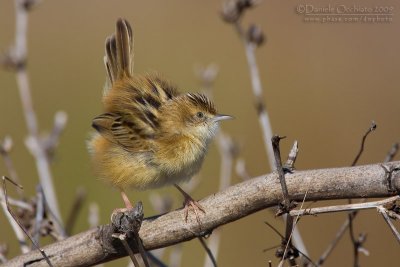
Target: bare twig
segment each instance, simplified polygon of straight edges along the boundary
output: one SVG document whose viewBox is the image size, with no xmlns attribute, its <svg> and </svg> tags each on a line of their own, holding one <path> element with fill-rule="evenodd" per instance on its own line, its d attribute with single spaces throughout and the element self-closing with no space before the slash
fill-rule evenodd
<svg viewBox="0 0 400 267">
<path fill-rule="evenodd" d="M 335 237 L 321 256 L 317 263 L 318 267 L 324 264 L 327 258 L 331 253 L 338 243 L 348 228 L 352 230 L 350 230 L 350 235 L 352 240 L 356 240 L 355 239 L 353 231 L 352 223 L 354 219 L 357 216 L 358 212 L 357 210 L 348 214 L 348 218 L 346 220 L 342 225 L 338 231 Z M 358 153 L 353 161 L 352 166 L 356 165 L 364 149 L 364 147 L 366 139 L 371 132 L 376 129 L 377 125 L 373 121 L 370 127 L 369 127 L 363 136 L 359 152 Z M 348 200 L 349 204 L 353 203 L 352 202 L 351 199 Z M 353 242 L 354 247 L 355 247 L 355 243 Z M 362 202 L 365 200 L 361 201 Z"/>
<path fill-rule="evenodd" d="M 157 257 L 152 253 L 150 252 L 146 252 L 146 254 L 150 261 L 155 265 L 159 267 L 169 267 L 165 264 Z"/>
<path fill-rule="evenodd" d="M 353 204 L 343 205 L 339 205 L 324 207 L 306 209 L 292 210 L 289 212 L 290 216 L 316 215 L 320 214 L 337 212 L 350 211 L 377 208 L 382 205 L 393 203 L 400 199 L 400 196 L 397 196 L 378 201 L 368 202 Z"/>
<path fill-rule="evenodd" d="M 270 118 L 267 111 L 263 95 L 263 90 L 254 51 L 255 51 L 257 45 L 251 42 L 246 38 L 246 34 L 240 24 L 238 20 L 234 24 L 238 34 L 243 43 L 248 64 L 249 68 L 252 86 L 253 93 L 255 98 L 256 104 L 255 104 L 257 112 L 260 125 L 262 130 L 265 148 L 267 153 L 270 167 L 272 171 L 274 167 L 274 155 L 272 147 L 270 141 L 273 135 L 272 132 L 272 127 L 270 122 Z"/>
<path fill-rule="evenodd" d="M 90 228 L 91 228 L 95 227 L 99 225 L 99 207 L 97 203 L 93 202 L 89 205 L 88 221 Z"/>
<path fill-rule="evenodd" d="M 5 197 L 2 197 L 0 201 L 3 211 L 11 226 L 14 232 L 19 244 L 22 254 L 27 253 L 31 250 L 30 249 L 26 241 L 26 237 L 24 233 L 18 225 L 19 224 L 15 223 L 14 219 L 10 213 L 8 212 L 8 208 L 5 199 Z"/>
<path fill-rule="evenodd" d="M 275 135 L 271 139 L 275 160 L 275 168 L 278 174 L 283 195 L 283 204 L 279 207 L 278 213 L 284 214 L 288 213 L 291 208 L 291 202 L 285 178 L 285 174 L 282 165 L 280 151 L 279 143 L 282 138 L 285 138 Z M 292 247 L 291 241 L 292 233 L 294 230 L 294 221 L 293 217 L 286 217 L 285 237 L 283 241 L 282 239 L 282 243 L 285 247 L 283 254 L 282 254 L 280 266 L 281 266 L 286 258 L 287 250 L 288 247 Z M 294 257 L 289 257 L 288 259 L 291 265 L 291 266 L 295 266 L 296 262 Z"/>
<path fill-rule="evenodd" d="M 396 238 L 396 239 L 400 244 L 400 235 L 399 233 L 393 224 L 390 218 L 387 213 L 387 209 L 386 209 L 382 206 L 378 206 L 377 208 L 378 212 L 382 215 L 385 221 L 388 225 L 390 229 Z"/>
<path fill-rule="evenodd" d="M 39 238 L 40 230 L 44 215 L 45 209 L 44 205 L 43 192 L 40 185 L 41 184 L 37 185 L 36 194 L 36 212 L 34 228 L 33 234 L 33 238 L 35 241 L 35 242 L 39 244 Z"/>
<path fill-rule="evenodd" d="M 12 180 L 18 182 L 16 183 L 20 183 L 20 180 L 12 160 L 10 156 L 10 154 L 13 144 L 12 138 L 10 136 L 6 136 L 0 146 L 0 153 L 3 157 L 7 170 Z M 23 195 L 23 191 L 19 188 L 17 186 L 17 191 L 20 197 L 24 196 Z"/>
<path fill-rule="evenodd" d="M 206 259 L 208 259 L 212 262 L 212 266 L 217 267 L 217 263 L 212 251 L 211 250 L 207 245 L 203 238 L 204 237 L 199 237 L 198 239 L 206 252 L 208 256 L 208 258 Z"/>
<path fill-rule="evenodd" d="M 135 267 L 140 267 L 138 260 L 137 260 L 135 255 L 129 245 L 127 241 L 126 240 L 126 234 L 113 234 L 114 239 L 115 238 L 118 238 L 120 240 L 128 254 L 132 261 Z"/>
<path fill-rule="evenodd" d="M 274 135 L 271 140 L 274 154 L 275 162 L 275 168 L 277 171 L 283 194 L 283 198 L 286 211 L 283 211 L 284 214 L 289 208 L 290 204 L 290 200 L 288 191 L 285 179 L 285 176 L 284 171 L 282 165 L 280 152 L 279 143 L 281 139 L 285 138 L 286 137 L 282 137 L 275 135 Z"/>
<path fill-rule="evenodd" d="M 22 189 L 22 187 L 23 186 L 19 185 L 7 177 L 6 176 L 2 176 L 3 186 L 4 195 L 7 208 L 7 209 L 9 213 L 13 218 L 14 220 L 23 231 L 25 234 L 30 240 L 34 246 L 41 254 L 45 260 L 47 264 L 51 267 L 53 266 L 50 261 L 44 250 L 40 248 L 40 247 L 35 241 L 29 234 L 24 227 L 19 221 L 13 212 L 10 208 L 8 202 L 8 197 L 7 193 L 6 180 L 10 182 L 14 185 Z"/>
<path fill-rule="evenodd" d="M 388 162 L 392 161 L 398 152 L 399 148 L 399 143 L 394 143 L 391 148 L 387 154 L 386 158 L 385 158 L 384 162 Z"/>
<path fill-rule="evenodd" d="M 289 258 L 289 263 L 290 261 L 291 266 L 297 266 L 296 262 L 295 261 L 295 257 L 297 257 L 299 252 L 299 250 L 292 245 L 291 242 L 292 237 L 300 216 L 297 216 L 294 221 L 292 220 L 291 224 L 290 221 L 290 217 L 286 219 L 287 224 L 286 227 L 287 227 L 291 226 L 292 227 L 290 230 L 290 235 L 285 237 L 286 242 L 281 262 L 280 262 L 279 266 L 283 266 L 283 264 L 289 249 L 291 250 L 291 254 Z M 301 253 L 307 260 L 310 264 L 315 265 L 309 257 L 303 253 Z M 304 204 L 307 196 L 307 190 L 302 201 L 301 208 Z M 288 233 L 288 229 L 286 228 L 286 234 Z"/>
<path fill-rule="evenodd" d="M 281 239 L 284 239 L 284 236 L 273 226 L 268 222 L 266 220 L 264 223 L 272 229 L 277 235 L 281 237 Z M 264 250 L 262 251 L 265 251 L 270 250 L 268 249 Z"/>
<path fill-rule="evenodd" d="M 43 187 L 44 192 L 50 208 L 55 215 L 56 219 L 61 222 L 61 218 L 49 164 L 45 149 L 40 140 L 37 117 L 33 107 L 30 85 L 26 65 L 27 49 L 28 12 L 31 5 L 28 0 L 15 0 L 16 22 L 15 43 L 13 48 L 10 52 L 9 56 L 15 64 L 16 77 L 24 114 L 29 134 L 28 143 L 27 141 L 28 147 L 35 158 L 40 181 Z M 60 230 L 59 233 L 64 232 Z"/>
<path fill-rule="evenodd" d="M 86 192 L 84 188 L 80 187 L 81 188 L 78 188 L 76 192 L 74 201 L 71 207 L 71 209 L 68 217 L 66 223 L 65 230 L 67 234 L 71 234 L 79 213 L 82 208 L 84 202 L 86 197 Z"/>
<path fill-rule="evenodd" d="M 68 117 L 66 112 L 62 111 L 57 111 L 54 117 L 54 123 L 53 128 L 51 132 L 45 140 L 44 139 L 43 145 L 49 159 L 51 161 L 54 155 L 54 152 L 58 144 L 60 136 L 65 128 L 67 121 Z"/>
<path fill-rule="evenodd" d="M 299 142 L 295 141 L 289 154 L 286 162 L 283 167 L 283 169 L 290 172 L 294 170 L 295 169 L 294 164 L 297 158 L 297 157 L 299 151 L 298 147 L 298 143 Z"/>
<path fill-rule="evenodd" d="M 294 222 L 292 217 L 285 216 L 287 212 L 295 206 L 295 202 L 292 203 L 289 195 L 286 183 L 284 170 L 282 166 L 279 144 L 280 140 L 285 137 L 274 136 L 271 141 L 272 141 L 272 145 L 274 152 L 275 159 L 276 165 L 276 169 L 278 173 L 281 186 L 283 194 L 283 203 L 279 206 L 277 214 L 278 215 L 284 214 L 284 218 L 286 222 L 286 226 L 285 237 L 283 244 L 286 245 L 290 245 L 291 249 L 294 246 L 291 244 L 292 236 L 293 234 L 293 241 L 298 249 L 302 251 L 305 250 L 305 247 L 300 236 L 298 231 L 294 227 Z M 296 264 L 293 257 L 289 257 L 289 261 L 290 261 L 292 265 Z M 284 253 L 282 259 L 285 259 L 285 254 Z M 305 256 L 307 262 L 308 256 Z M 290 153 L 298 153 L 292 151 Z M 306 255 L 308 253 L 302 252 Z"/>
<path fill-rule="evenodd" d="M 317 262 L 317 266 L 322 266 L 325 262 L 326 260 L 332 252 L 343 236 L 349 225 L 349 219 L 347 219 L 342 225 L 340 229 L 337 232 L 335 237 L 332 241 L 328 246 L 327 248 L 320 257 L 318 261 Z"/>
<path fill-rule="evenodd" d="M 360 249 L 362 246 L 362 242 L 361 240 L 365 241 L 365 238 L 358 238 L 358 239 L 355 237 L 353 221 L 356 215 L 354 212 L 348 214 L 348 218 L 349 222 L 348 226 L 349 228 L 349 232 L 350 238 L 353 244 L 354 258 L 354 267 L 358 267 L 359 265 L 359 253 Z M 377 126 L 373 120 L 371 124 L 371 125 L 363 136 L 361 144 L 360 149 L 353 162 L 350 166 L 354 166 L 356 165 L 364 150 L 365 142 L 369 134 L 377 128 Z M 352 201 L 350 198 L 347 202 L 351 205 Z"/>
<path fill-rule="evenodd" d="M 377 126 L 375 122 L 373 120 L 371 124 L 371 125 L 363 136 L 362 139 L 361 145 L 358 153 L 352 163 L 351 166 L 355 166 L 357 163 L 364 150 L 365 143 L 366 139 L 371 132 L 375 130 L 376 130 Z"/>
<path fill-rule="evenodd" d="M 246 168 L 246 164 L 244 159 L 240 157 L 236 160 L 235 168 L 236 174 L 243 180 L 247 180 L 251 178 L 251 177 L 248 172 Z"/>
<path fill-rule="evenodd" d="M 144 263 L 145 267 L 150 267 L 150 265 L 147 258 L 148 253 L 145 250 L 143 246 L 143 244 L 137 231 L 134 231 L 133 233 L 134 237 L 137 242 L 138 250 L 141 256 Z"/>
<path fill-rule="evenodd" d="M 9 205 L 17 207 L 27 211 L 33 211 L 33 209 L 32 205 L 24 201 L 15 199 L 10 197 L 8 197 L 8 199 Z M 4 195 L 2 191 L 0 191 L 0 200 L 2 200 L 4 199 Z"/>
</svg>

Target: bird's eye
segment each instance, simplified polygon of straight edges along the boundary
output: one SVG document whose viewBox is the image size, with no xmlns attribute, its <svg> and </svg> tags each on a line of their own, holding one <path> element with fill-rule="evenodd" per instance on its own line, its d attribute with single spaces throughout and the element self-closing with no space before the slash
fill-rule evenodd
<svg viewBox="0 0 400 267">
<path fill-rule="evenodd" d="M 197 112 L 196 114 L 197 118 L 201 118 L 200 119 L 204 118 L 204 113 L 202 112 Z"/>
</svg>

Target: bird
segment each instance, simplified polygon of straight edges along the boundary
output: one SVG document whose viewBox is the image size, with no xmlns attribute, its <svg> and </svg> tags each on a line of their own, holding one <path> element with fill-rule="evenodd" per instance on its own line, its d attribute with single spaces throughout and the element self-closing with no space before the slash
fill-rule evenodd
<svg viewBox="0 0 400 267">
<path fill-rule="evenodd" d="M 104 62 L 107 76 L 102 99 L 104 107 L 104 113 L 94 118 L 91 125 L 95 130 L 88 143 L 88 147 L 90 152 L 95 172 L 98 176 L 120 191 L 126 209 L 132 209 L 133 206 L 126 194 L 126 189 L 143 190 L 156 188 L 168 185 L 174 185 L 182 194 L 184 198 L 185 220 L 187 221 L 189 209 L 193 209 L 199 222 L 198 211 L 205 213 L 205 209 L 177 184 L 187 181 L 200 171 L 203 162 L 210 143 L 217 131 L 220 122 L 233 117 L 217 113 L 214 103 L 205 95 L 201 93 L 179 93 L 175 85 L 158 73 L 151 73 L 139 74 L 133 73 L 134 58 L 133 47 L 133 31 L 127 19 L 117 19 L 115 33 L 106 39 Z"/>
</svg>

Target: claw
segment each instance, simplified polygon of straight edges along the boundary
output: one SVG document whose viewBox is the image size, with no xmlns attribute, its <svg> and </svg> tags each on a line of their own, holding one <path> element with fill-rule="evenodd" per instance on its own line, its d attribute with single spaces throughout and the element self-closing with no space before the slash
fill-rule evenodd
<svg viewBox="0 0 400 267">
<path fill-rule="evenodd" d="M 185 221 L 187 223 L 189 212 L 190 208 L 195 213 L 196 219 L 199 225 L 201 226 L 200 216 L 199 215 L 199 211 L 206 213 L 205 209 L 187 193 L 181 188 L 178 185 L 174 184 L 175 187 L 181 192 L 184 197 L 184 199 L 183 206 L 184 204 Z"/>
</svg>

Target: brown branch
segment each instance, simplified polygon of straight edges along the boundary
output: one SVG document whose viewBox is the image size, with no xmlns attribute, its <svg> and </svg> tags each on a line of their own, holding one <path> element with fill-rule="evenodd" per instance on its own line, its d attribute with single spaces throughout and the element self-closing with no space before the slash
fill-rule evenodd
<svg viewBox="0 0 400 267">
<path fill-rule="evenodd" d="M 146 250 L 151 250 L 172 245 L 190 240 L 209 233 L 216 228 L 244 217 L 263 209 L 275 206 L 281 201 L 282 196 L 281 187 L 276 173 L 265 175 L 231 186 L 220 192 L 210 195 L 199 202 L 208 212 L 202 216 L 202 232 L 198 232 L 198 224 L 194 216 L 189 217 L 187 224 L 182 220 L 184 211 L 179 209 L 157 217 L 148 218 L 143 221 L 139 234 Z M 291 200 L 302 201 L 307 190 L 307 201 L 369 197 L 387 197 L 396 195 L 396 192 L 389 191 L 385 183 L 387 178 L 381 164 L 363 166 L 302 171 L 297 171 L 287 174 L 285 178 Z M 76 235 L 43 248 L 52 262 L 56 266 L 89 266 L 122 257 L 127 255 L 120 242 L 111 237 L 113 229 L 111 225 L 103 225 Z M 20 266 L 30 262 L 32 266 L 47 266 L 39 252 L 30 252 L 10 260 L 6 266 Z M 392 174 L 392 184 L 394 189 L 400 192 L 400 172 L 395 170 Z M 400 161 L 385 163 L 387 168 L 392 169 L 400 168 Z M 136 253 L 137 251 L 134 241 L 128 240 Z"/>
</svg>

